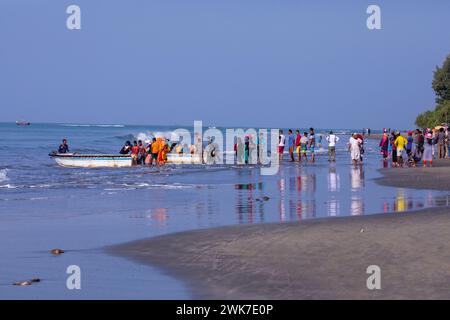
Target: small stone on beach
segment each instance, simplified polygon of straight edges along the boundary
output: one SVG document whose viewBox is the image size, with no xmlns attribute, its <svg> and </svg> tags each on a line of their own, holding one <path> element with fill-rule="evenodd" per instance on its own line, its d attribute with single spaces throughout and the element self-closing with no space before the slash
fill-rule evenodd
<svg viewBox="0 0 450 320">
<path fill-rule="evenodd" d="M 65 252 L 64 250 L 60 249 L 53 249 L 49 252 L 55 255 L 59 255 Z"/>
</svg>

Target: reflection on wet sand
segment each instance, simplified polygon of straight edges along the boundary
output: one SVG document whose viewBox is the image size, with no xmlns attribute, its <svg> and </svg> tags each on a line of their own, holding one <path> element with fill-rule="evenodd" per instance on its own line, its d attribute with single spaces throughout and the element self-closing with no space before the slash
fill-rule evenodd
<svg viewBox="0 0 450 320">
<path fill-rule="evenodd" d="M 253 223 L 256 210 L 260 213 L 260 222 L 263 222 L 264 207 L 262 203 L 258 204 L 260 205 L 255 204 L 257 198 L 259 201 L 259 198 L 255 196 L 255 192 L 259 191 L 259 193 L 262 197 L 262 191 L 264 186 L 261 182 L 259 183 L 239 184 L 235 184 L 234 187 L 235 189 L 241 191 L 237 193 L 237 198 L 235 206 L 238 220 L 239 223 Z"/>
<path fill-rule="evenodd" d="M 233 185 L 236 191 L 235 206 L 239 223 L 271 221 L 275 219 L 282 221 L 289 221 L 300 220 L 322 216 L 361 215 L 369 213 L 384 212 L 401 212 L 433 206 L 438 206 L 442 203 L 449 203 L 448 198 L 438 201 L 432 191 L 418 194 L 407 189 L 391 189 L 386 193 L 380 193 L 369 184 L 371 190 L 367 190 L 366 186 L 364 166 L 356 166 L 340 167 L 331 163 L 325 170 L 318 170 L 317 168 L 291 167 L 281 172 L 278 176 L 263 183 L 250 183 Z M 270 196 L 270 201 L 265 201 L 260 199 L 265 195 Z"/>
<path fill-rule="evenodd" d="M 354 166 L 353 168 L 352 166 L 350 173 L 350 177 L 351 187 L 352 191 L 356 191 L 363 188 L 364 186 L 364 170 L 362 166 Z"/>
</svg>

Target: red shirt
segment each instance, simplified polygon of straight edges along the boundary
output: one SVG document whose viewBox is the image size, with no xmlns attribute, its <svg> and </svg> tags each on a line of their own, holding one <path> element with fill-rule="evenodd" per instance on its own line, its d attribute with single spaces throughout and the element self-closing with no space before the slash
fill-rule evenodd
<svg viewBox="0 0 450 320">
<path fill-rule="evenodd" d="M 296 135 L 295 145 L 297 146 L 301 145 L 300 144 L 301 135 L 299 134 Z"/>
<path fill-rule="evenodd" d="M 137 146 L 133 146 L 131 150 L 131 153 L 134 155 L 138 155 L 139 153 L 139 147 Z"/>
</svg>

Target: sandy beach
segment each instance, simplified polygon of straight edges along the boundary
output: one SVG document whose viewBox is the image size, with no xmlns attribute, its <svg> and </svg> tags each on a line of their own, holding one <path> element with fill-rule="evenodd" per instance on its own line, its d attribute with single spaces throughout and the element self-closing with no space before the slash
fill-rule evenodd
<svg viewBox="0 0 450 320">
<path fill-rule="evenodd" d="M 322 219 L 289 223 L 276 223 L 225 227 L 172 234 L 108 248 L 110 252 L 127 257 L 145 264 L 159 267 L 172 275 L 185 281 L 196 297 L 220 299 L 450 299 L 450 214 L 448 206 L 439 208 L 406 213 Z M 425 169 L 420 168 L 386 169 L 381 172 L 386 175 L 378 181 L 386 185 L 449 190 L 450 161 L 436 162 L 436 167 Z M 367 276 L 366 270 L 369 265 L 378 265 L 381 269 L 381 290 L 368 290 L 366 284 Z"/>
</svg>

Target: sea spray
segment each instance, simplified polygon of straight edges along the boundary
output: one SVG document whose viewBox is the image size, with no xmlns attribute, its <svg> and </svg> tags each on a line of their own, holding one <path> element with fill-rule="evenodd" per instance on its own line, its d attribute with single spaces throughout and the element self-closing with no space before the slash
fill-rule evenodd
<svg viewBox="0 0 450 320">
<path fill-rule="evenodd" d="M 4 182 L 9 180 L 8 176 L 7 175 L 8 169 L 0 169 L 0 182 Z"/>
</svg>

